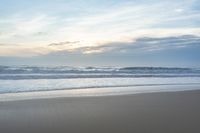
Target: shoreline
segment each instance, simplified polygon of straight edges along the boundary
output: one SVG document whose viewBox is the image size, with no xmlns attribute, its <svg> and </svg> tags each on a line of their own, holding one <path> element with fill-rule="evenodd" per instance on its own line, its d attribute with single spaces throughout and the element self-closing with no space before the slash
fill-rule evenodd
<svg viewBox="0 0 200 133">
<path fill-rule="evenodd" d="M 191 91 L 200 90 L 200 85 L 198 84 L 180 84 L 174 85 L 168 84 L 170 85 L 165 84 L 167 85 L 157 85 L 143 86 L 139 86 L 113 87 L 101 87 L 93 88 L 73 89 L 62 89 L 43 91 L 36 91 L 24 92 L 8 93 L 4 93 L 0 94 L 0 102 L 5 101 L 19 101 L 23 100 L 42 99 L 58 98 L 77 97 L 90 97 L 109 96 L 128 95 L 139 94 L 143 94 L 165 92 L 172 92 Z"/>
<path fill-rule="evenodd" d="M 161 133 L 165 133 L 174 132 L 179 133 L 200 132 L 199 122 L 200 124 L 200 103 L 199 105 L 200 97 L 200 90 L 194 90 L 192 91 L 166 92 L 146 93 L 114 96 L 82 97 L 69 97 L 27 100 L 17 101 L 10 101 L 0 102 L 0 128 L 3 133 L 12 133 L 16 132 L 27 133 L 43 132 L 54 133 L 56 132 L 63 133 L 67 132 L 74 133 L 80 132 L 85 133 L 113 133 L 131 132 L 138 133 L 148 132 Z"/>
</svg>

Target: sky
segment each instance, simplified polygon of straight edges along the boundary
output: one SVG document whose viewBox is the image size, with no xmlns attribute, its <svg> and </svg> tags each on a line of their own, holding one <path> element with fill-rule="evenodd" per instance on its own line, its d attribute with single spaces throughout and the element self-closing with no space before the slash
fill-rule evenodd
<svg viewBox="0 0 200 133">
<path fill-rule="evenodd" d="M 164 66 L 187 67 L 200 67 L 200 0 L 109 0 L 22 0 L 0 0 L 0 65 L 55 65 L 82 66 Z"/>
</svg>

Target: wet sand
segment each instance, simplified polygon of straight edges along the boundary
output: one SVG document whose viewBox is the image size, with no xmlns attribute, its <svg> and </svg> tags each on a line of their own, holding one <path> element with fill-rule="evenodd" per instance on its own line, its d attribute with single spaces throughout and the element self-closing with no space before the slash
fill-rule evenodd
<svg viewBox="0 0 200 133">
<path fill-rule="evenodd" d="M 167 92 L 143 94 L 139 94 L 116 96 L 83 97 L 65 98 L 36 99 L 32 100 L 12 101 L 0 101 L 0 132 L 5 133 L 196 133 L 200 132 L 200 91 L 183 91 L 181 92 Z"/>
</svg>

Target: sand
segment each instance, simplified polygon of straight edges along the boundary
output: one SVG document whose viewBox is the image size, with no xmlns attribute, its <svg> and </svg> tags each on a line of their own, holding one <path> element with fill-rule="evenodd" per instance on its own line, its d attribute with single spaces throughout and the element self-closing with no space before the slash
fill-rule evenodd
<svg viewBox="0 0 200 133">
<path fill-rule="evenodd" d="M 85 97 L 40 99 L 16 101 L 0 101 L 0 132 L 3 133 L 200 133 L 200 91 L 184 91 L 182 92 L 167 92 L 143 94 L 139 94 L 116 96 Z"/>
</svg>

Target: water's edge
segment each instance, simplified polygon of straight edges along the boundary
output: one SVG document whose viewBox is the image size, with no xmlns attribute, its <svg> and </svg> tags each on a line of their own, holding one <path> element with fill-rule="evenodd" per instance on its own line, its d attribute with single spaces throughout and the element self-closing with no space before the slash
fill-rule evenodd
<svg viewBox="0 0 200 133">
<path fill-rule="evenodd" d="M 42 99 L 56 98 L 75 97 L 89 97 L 104 96 L 108 96 L 127 95 L 143 93 L 147 93 L 166 92 L 174 92 L 185 91 L 200 90 L 200 84 L 178 84 L 170 85 L 164 84 L 166 85 L 153 85 L 133 86 L 119 87 L 91 88 L 80 89 L 60 90 L 42 91 L 28 92 L 10 93 L 0 94 L 0 102 L 5 101 L 18 101 L 23 100 Z"/>
</svg>

